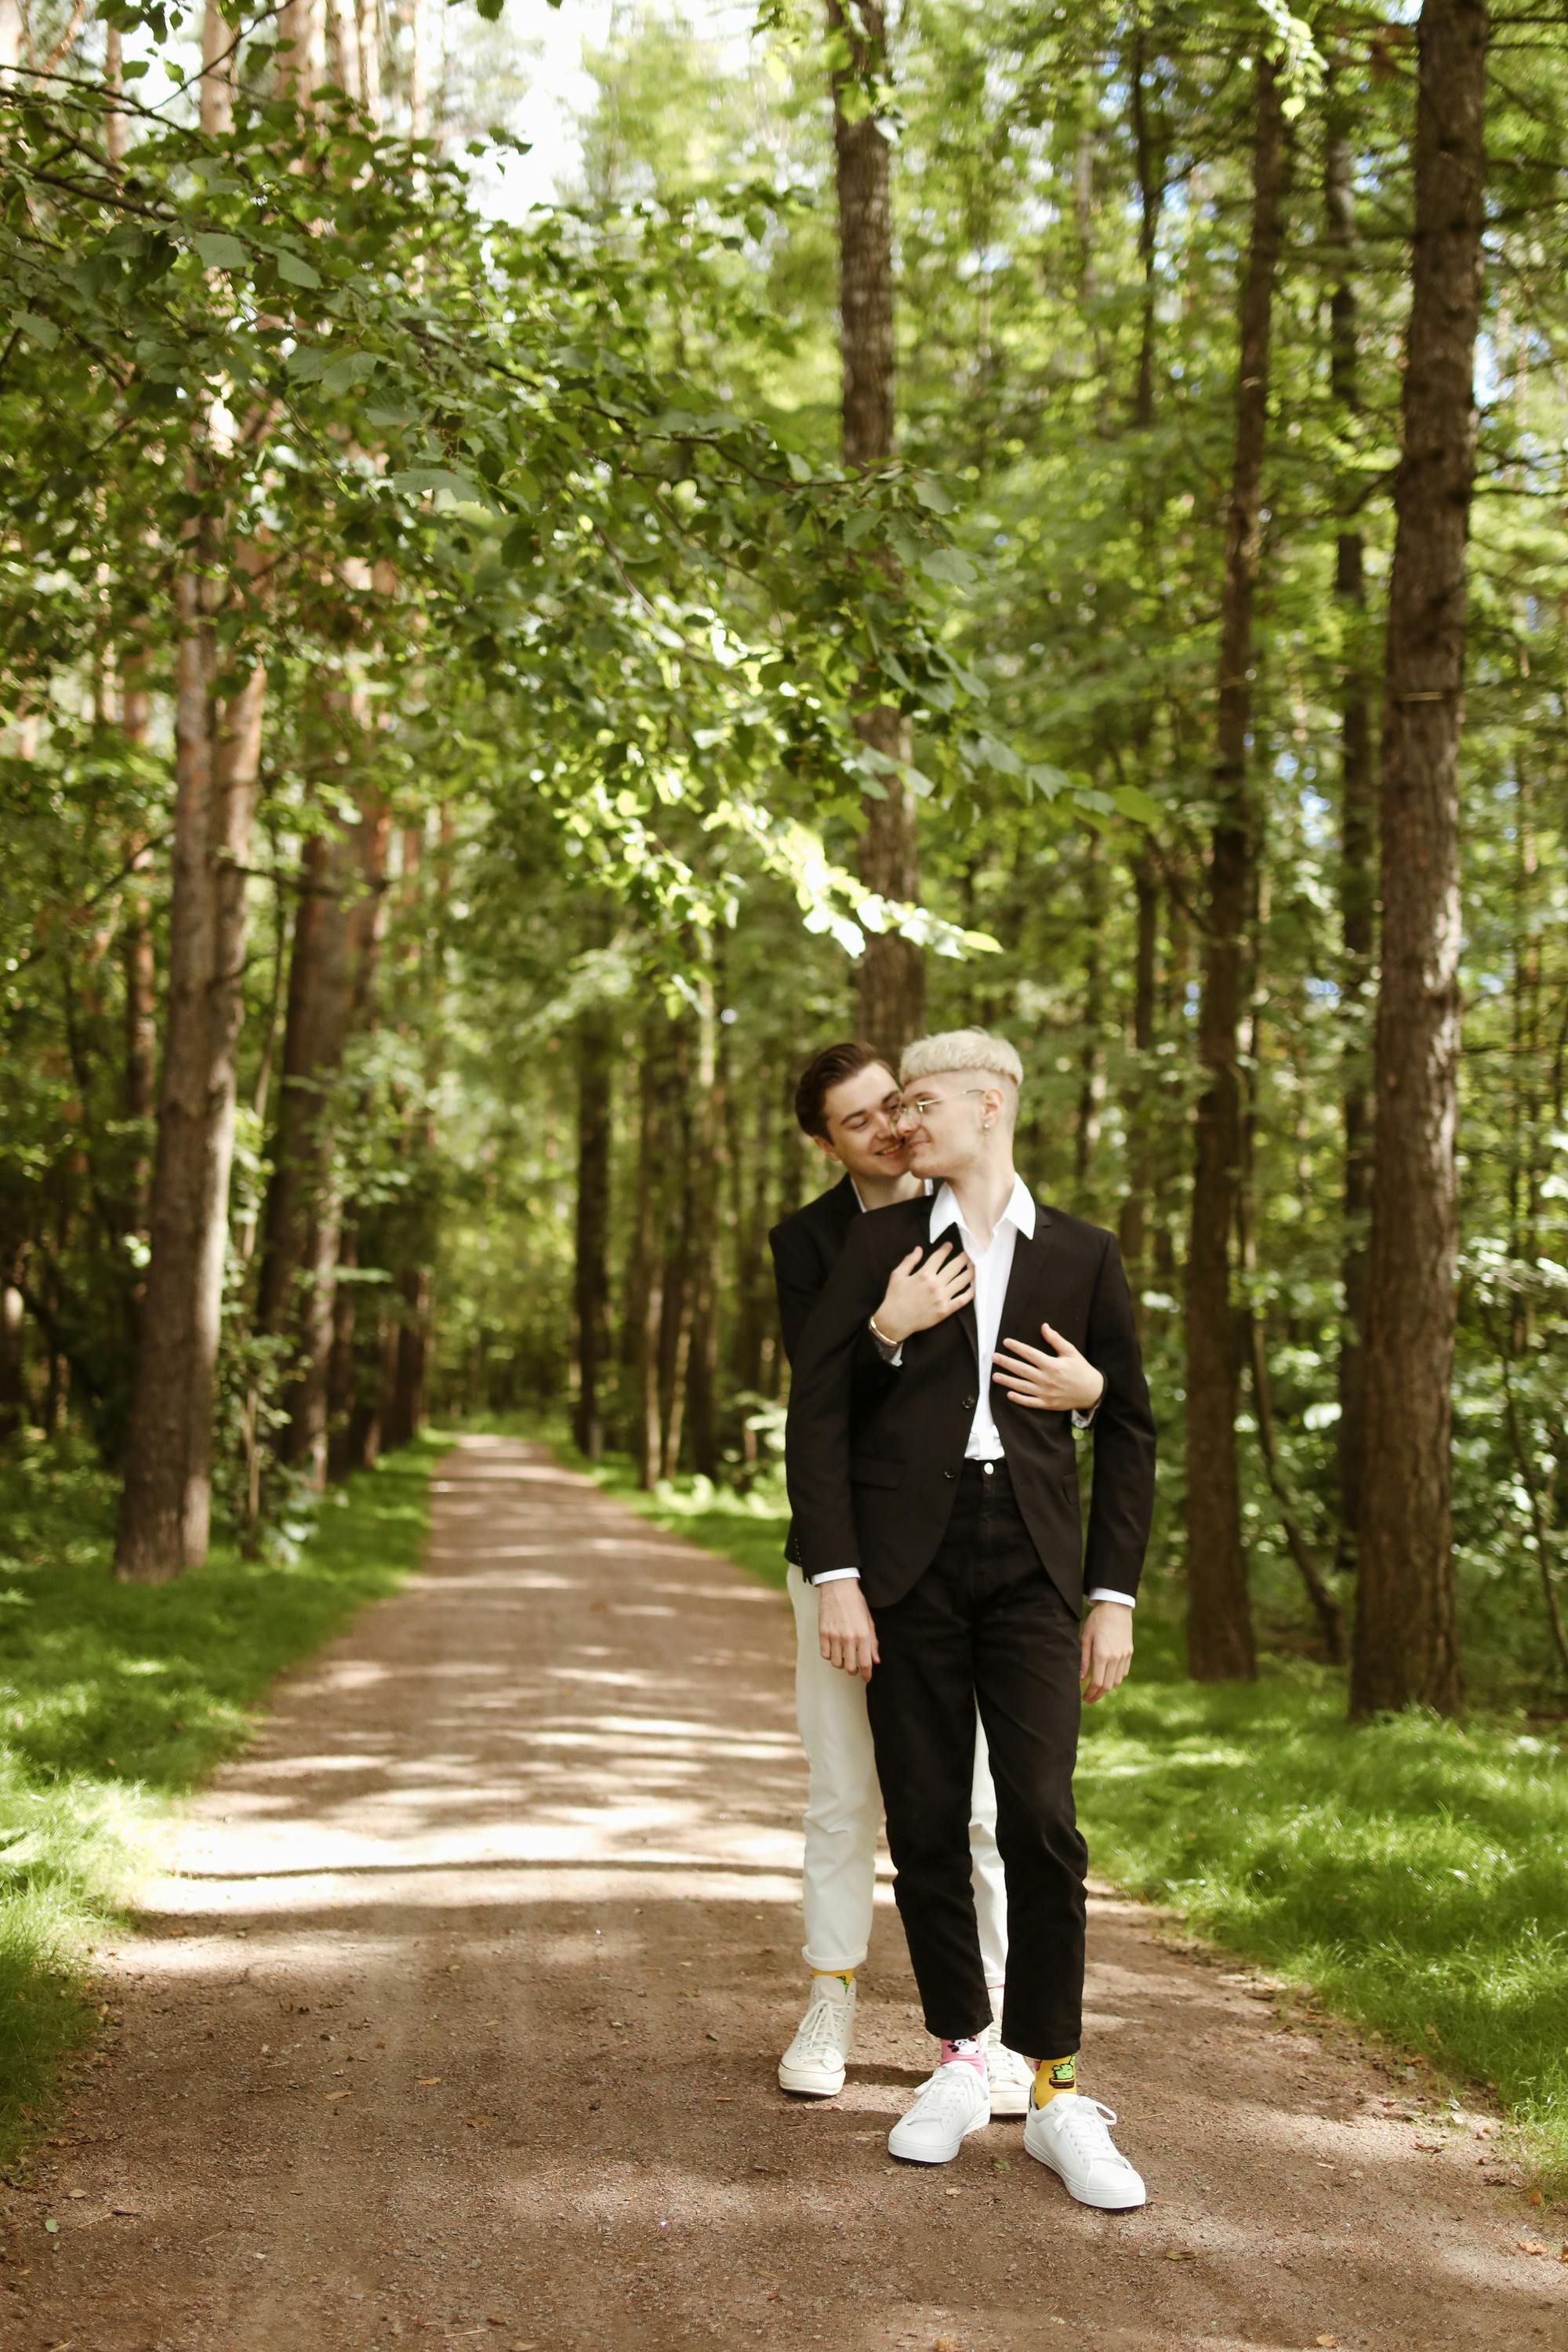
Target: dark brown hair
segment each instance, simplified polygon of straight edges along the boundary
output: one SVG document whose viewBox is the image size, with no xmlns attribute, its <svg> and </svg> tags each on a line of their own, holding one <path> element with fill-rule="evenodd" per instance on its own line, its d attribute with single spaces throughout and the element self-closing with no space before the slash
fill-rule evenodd
<svg viewBox="0 0 1568 2352">
<path fill-rule="evenodd" d="M 824 1108 L 826 1094 L 835 1087 L 869 1066 L 879 1064 L 891 1069 L 884 1054 L 869 1044 L 859 1039 L 837 1042 L 819 1052 L 805 1068 L 797 1084 L 795 1099 L 795 1114 L 800 1126 L 806 1135 L 826 1139 Z"/>
</svg>

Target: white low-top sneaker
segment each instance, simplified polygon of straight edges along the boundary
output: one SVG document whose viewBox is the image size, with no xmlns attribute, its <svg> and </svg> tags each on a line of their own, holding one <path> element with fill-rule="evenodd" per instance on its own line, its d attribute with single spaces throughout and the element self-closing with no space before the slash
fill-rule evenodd
<svg viewBox="0 0 1568 2352">
<path fill-rule="evenodd" d="M 1131 2163 L 1116 2148 L 1108 2128 L 1118 2117 L 1105 2104 L 1079 2093 L 1056 2095 L 1042 2106 L 1031 2106 L 1025 2128 L 1025 2150 L 1058 2174 L 1073 2199 L 1100 2210 L 1117 2210 L 1142 2207 L 1147 2199 L 1144 2182 Z"/>
<path fill-rule="evenodd" d="M 1032 2101 L 1035 2073 L 1026 2058 L 1002 2042 L 998 2028 L 993 2027 L 984 2045 L 992 2118 L 1016 2118 L 1026 2116 Z"/>
<path fill-rule="evenodd" d="M 795 2036 L 778 2065 L 778 2079 L 781 2089 L 796 2095 L 824 2098 L 837 2095 L 842 2089 L 853 2036 L 856 2004 L 856 1986 L 835 1976 L 815 1979 L 811 2000 Z"/>
<path fill-rule="evenodd" d="M 889 2153 L 906 2161 L 922 2164 L 944 2164 L 958 2155 L 963 2137 L 989 2124 L 992 2113 L 985 2075 L 967 2060 L 954 2059 L 938 2066 L 889 2136 Z"/>
</svg>

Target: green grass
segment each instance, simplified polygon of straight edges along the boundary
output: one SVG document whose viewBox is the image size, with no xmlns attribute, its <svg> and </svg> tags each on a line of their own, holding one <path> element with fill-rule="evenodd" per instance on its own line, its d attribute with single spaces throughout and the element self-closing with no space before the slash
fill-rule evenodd
<svg viewBox="0 0 1568 2352">
<path fill-rule="evenodd" d="M 1554 1741 L 1530 1734 L 1521 1717 L 1478 1717 L 1459 1726 L 1418 1714 L 1351 1729 L 1339 1673 L 1284 1655 L 1268 1658 L 1256 1685 L 1193 1685 L 1181 1671 L 1177 1595 L 1170 1580 L 1156 1580 L 1139 1612 L 1135 1677 L 1117 1697 L 1086 1712 L 1079 1779 L 1079 1811 L 1097 1871 L 1131 1893 L 1172 1907 L 1196 1932 L 1250 1958 L 1435 2068 L 1496 2091 L 1547 2194 L 1568 2192 L 1568 1758 Z M 646 1516 L 781 1586 L 785 1522 L 767 1496 L 747 1502 L 688 1479 L 639 1495 L 626 1463 L 614 1460 L 595 1471 L 601 1485 Z"/>
<path fill-rule="evenodd" d="M 323 1505 L 314 1529 L 295 1551 L 252 1562 L 217 1546 L 205 1568 L 163 1587 L 117 1585 L 109 1577 L 116 1491 L 110 1479 L 64 1450 L 36 1448 L 0 1464 L 0 2159 L 11 2154 L 52 2085 L 60 2057 L 91 2028 L 95 2010 L 84 1976 L 89 1941 L 106 1933 L 132 1895 L 173 1799 L 200 1783 L 218 1760 L 243 1744 L 269 1684 L 282 1668 L 313 1651 L 364 1603 L 395 1589 L 420 1561 L 426 1537 L 430 1465 L 451 1441 L 432 1436 L 360 1475 Z"/>
</svg>

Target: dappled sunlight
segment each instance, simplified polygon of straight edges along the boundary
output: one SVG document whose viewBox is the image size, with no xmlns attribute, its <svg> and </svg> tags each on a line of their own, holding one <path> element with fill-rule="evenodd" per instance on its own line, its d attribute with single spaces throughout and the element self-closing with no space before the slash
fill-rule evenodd
<svg viewBox="0 0 1568 2352">
<path fill-rule="evenodd" d="M 1114 2105 L 1155 2200 L 1141 2216 L 1089 2213 L 1021 2154 L 1016 2125 L 992 2125 L 944 2171 L 892 2168 L 884 2138 L 931 2064 L 883 1861 L 849 2080 L 828 2106 L 783 2099 L 773 2072 L 800 2001 L 799 1822 L 805 1777 L 793 1723 L 789 1614 L 780 1597 L 666 1538 L 655 1545 L 588 1484 L 497 1439 L 464 1447 L 443 1486 L 427 1574 L 285 1684 L 252 1748 L 191 1810 L 138 1937 L 110 1963 L 130 2017 L 116 2098 L 142 2095 L 137 2147 L 104 2147 L 89 2200 L 66 2216 L 52 2255 L 61 2280 L 108 2226 L 145 2238 L 170 2292 L 211 2313 L 214 2352 L 361 2352 L 395 2337 L 619 2350 L 629 2328 L 657 2352 L 685 2344 L 891 2352 L 947 2337 L 977 2352 L 1083 2343 L 1097 2352 L 1284 2352 L 1331 2334 L 1351 2352 L 1416 2352 L 1404 2316 L 1445 2294 L 1445 2352 L 1533 2352 L 1563 2301 L 1475 2202 L 1473 2143 L 1456 2127 L 1431 2152 L 1369 2075 L 1277 2009 L 1267 1985 L 1161 1947 L 1155 1915 L 1093 1890 L 1084 2084 Z M 462 1530 L 472 1512 L 489 1557 L 474 1574 Z M 93 2352 L 145 2352 L 134 2332 L 93 2343 Z"/>
</svg>

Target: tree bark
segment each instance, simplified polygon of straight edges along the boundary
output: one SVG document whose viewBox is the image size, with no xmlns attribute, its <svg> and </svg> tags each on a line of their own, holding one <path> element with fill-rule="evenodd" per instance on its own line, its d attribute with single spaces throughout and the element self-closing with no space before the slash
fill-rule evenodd
<svg viewBox="0 0 1568 2352">
<path fill-rule="evenodd" d="M 1247 770 L 1255 604 L 1259 565 L 1262 473 L 1266 442 L 1271 312 L 1279 247 L 1285 123 L 1276 70 L 1266 53 L 1255 60 L 1256 107 L 1249 254 L 1241 300 L 1235 444 L 1220 629 L 1214 814 L 1204 927 L 1199 1053 L 1205 1085 L 1196 1108 L 1185 1308 L 1188 1668 L 1195 1679 L 1252 1678 L 1256 1664 L 1241 1520 L 1236 1427 L 1240 1335 L 1230 1277 L 1242 1149 L 1238 1049 L 1247 918 L 1253 897 L 1255 817 Z"/>
<path fill-rule="evenodd" d="M 1373 970 L 1376 907 L 1374 773 L 1371 729 L 1371 687 L 1365 661 L 1363 538 L 1352 511 L 1337 533 L 1335 583 L 1344 647 L 1340 676 L 1342 1007 L 1345 1028 L 1341 1093 L 1343 1139 L 1342 1279 L 1342 1312 L 1337 1374 L 1340 1416 L 1337 1437 L 1340 1518 L 1339 1563 L 1353 1569 L 1360 1509 L 1363 1454 L 1363 1336 L 1365 1312 L 1366 1230 L 1370 1208 L 1372 1117 L 1366 1027 Z M 1325 139 L 1324 183 L 1328 236 L 1339 269 L 1331 302 L 1331 391 L 1342 429 L 1349 430 L 1360 412 L 1358 380 L 1358 298 L 1355 278 L 1354 157 L 1345 107 L 1331 94 Z"/>
<path fill-rule="evenodd" d="M 124 1034 L 123 1107 L 127 1121 L 147 1132 L 156 1107 L 156 973 L 152 907 L 146 882 L 152 862 L 150 851 L 132 843 L 128 862 L 132 868 L 125 889 L 120 945 L 123 984 Z M 139 1140 L 134 1146 L 128 1178 L 124 1215 L 127 1232 L 144 1240 L 148 1232 L 152 1155 Z M 127 662 L 121 689 L 121 727 L 127 740 L 139 747 L 146 744 L 151 700 L 142 682 L 142 664 Z"/>
<path fill-rule="evenodd" d="M 1129 1043 L 1132 1064 L 1127 1140 L 1128 1184 L 1119 1216 L 1119 1239 L 1131 1289 L 1134 1313 L 1142 1329 L 1144 1318 L 1142 1293 L 1148 1282 L 1149 1204 L 1155 1176 L 1154 1144 L 1157 1133 L 1153 1087 L 1159 894 L 1157 867 L 1152 851 L 1144 845 L 1131 859 L 1136 925 Z"/>
<path fill-rule="evenodd" d="M 1489 22 L 1484 0 L 1426 0 L 1420 17 L 1415 152 L 1415 260 L 1403 394 L 1404 447 L 1394 492 L 1396 525 L 1385 636 L 1380 804 L 1383 923 L 1374 1066 L 1376 1120 L 1368 1269 L 1364 1400 L 1366 1460 L 1377 1469 L 1363 1489 L 1350 1705 L 1355 1717 L 1420 1703 L 1451 1714 L 1462 1697 L 1451 1536 L 1451 1384 L 1455 1334 L 1458 1214 L 1454 1141 L 1458 1070 L 1460 911 L 1458 757 L 1462 719 L 1468 514 L 1475 467 L 1474 360 L 1480 310 L 1485 166 L 1484 109 Z"/>
<path fill-rule="evenodd" d="M 165 1032 L 150 1216 L 151 1255 L 138 1342 L 128 1453 L 114 1571 L 121 1579 L 161 1582 L 203 1561 L 209 1540 L 213 1407 L 226 1241 L 246 926 L 246 864 L 256 799 L 266 673 L 258 666 L 226 705 L 214 698 L 215 646 L 195 568 L 180 578 L 176 713 L 176 790 Z"/>
<path fill-rule="evenodd" d="M 887 464 L 896 450 L 892 234 L 889 142 L 873 112 L 856 116 L 865 78 L 884 78 L 889 58 L 883 0 L 859 0 L 851 17 L 837 0 L 826 0 L 829 35 L 847 44 L 849 61 L 832 71 L 838 228 L 843 456 L 847 467 L 869 468 Z M 855 732 L 871 753 L 894 765 L 879 767 L 879 792 L 864 797 L 858 871 L 868 890 L 889 899 L 913 901 L 920 895 L 915 802 L 900 772 L 910 759 L 910 723 L 895 707 L 880 703 L 856 715 Z M 898 934 L 869 932 L 859 967 L 858 1027 L 893 1061 L 925 1024 L 924 954 L 917 943 Z"/>
<path fill-rule="evenodd" d="M 608 1014 L 598 1006 L 580 1014 L 577 1024 L 577 1144 L 574 1307 L 577 1380 L 573 1426 L 575 1444 L 591 1461 L 601 1459 L 605 1444 L 603 1384 L 609 1360 L 609 1294 L 610 1150 L 615 1032 Z"/>
<path fill-rule="evenodd" d="M 24 1422 L 26 1400 L 24 1379 L 24 1302 L 19 1285 L 21 1249 L 7 1249 L 0 1265 L 0 1441 L 16 1433 Z"/>
</svg>

